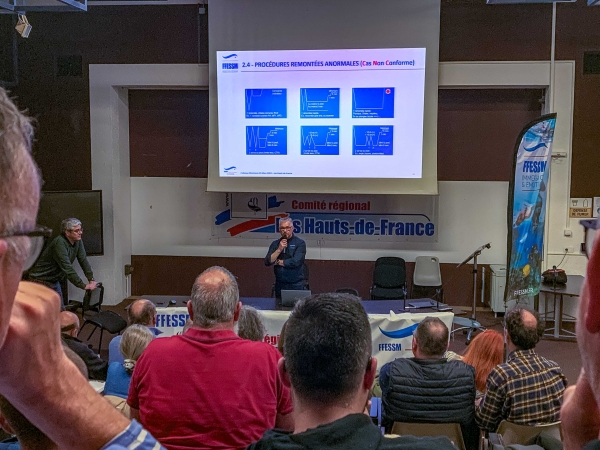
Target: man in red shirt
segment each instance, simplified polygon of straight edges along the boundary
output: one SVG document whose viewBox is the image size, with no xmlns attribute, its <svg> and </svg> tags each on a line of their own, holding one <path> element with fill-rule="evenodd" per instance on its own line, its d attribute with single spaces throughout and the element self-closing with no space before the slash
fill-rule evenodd
<svg viewBox="0 0 600 450">
<path fill-rule="evenodd" d="M 266 430 L 273 428 L 293 429 L 291 399 L 289 390 L 283 383 L 278 372 L 277 363 L 281 356 L 275 348 L 265 343 L 243 340 L 234 333 L 234 324 L 238 320 L 241 304 L 236 280 L 230 272 L 220 267 L 212 267 L 203 272 L 195 281 L 187 308 L 194 325 L 183 335 L 156 339 L 147 348 L 137 362 L 131 381 L 128 400 L 132 417 L 138 419 L 168 450 L 205 449 L 235 449 L 244 448 L 261 437 Z"/>
</svg>

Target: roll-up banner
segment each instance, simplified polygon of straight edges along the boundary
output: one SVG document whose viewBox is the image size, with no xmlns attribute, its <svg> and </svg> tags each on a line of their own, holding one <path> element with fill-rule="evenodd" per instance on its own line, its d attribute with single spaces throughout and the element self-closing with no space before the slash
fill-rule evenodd
<svg viewBox="0 0 600 450">
<path fill-rule="evenodd" d="M 553 139 L 556 121 L 556 113 L 542 116 L 526 125 L 517 138 L 513 163 L 513 177 L 509 190 L 508 212 L 507 267 L 508 278 L 505 289 L 505 302 L 538 295 L 541 281 L 541 264 L 543 257 L 543 247 L 547 194 Z"/>
</svg>

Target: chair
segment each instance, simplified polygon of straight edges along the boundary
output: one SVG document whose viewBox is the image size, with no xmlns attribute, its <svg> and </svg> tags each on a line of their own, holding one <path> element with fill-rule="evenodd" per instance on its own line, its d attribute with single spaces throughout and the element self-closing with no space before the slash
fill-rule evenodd
<svg viewBox="0 0 600 450">
<path fill-rule="evenodd" d="M 394 422 L 391 432 L 392 434 L 403 435 L 410 435 L 419 437 L 424 436 L 445 436 L 460 450 L 465 450 L 465 445 L 460 426 L 458 423 L 416 423 Z"/>
<path fill-rule="evenodd" d="M 396 257 L 381 257 L 376 260 L 373 275 L 373 285 L 370 291 L 370 296 L 372 300 L 398 299 L 402 299 L 406 298 L 406 271 L 405 262 L 402 258 Z"/>
<path fill-rule="evenodd" d="M 414 298 L 414 291 L 415 287 L 420 288 L 426 288 L 435 289 L 435 295 L 438 302 L 443 302 L 443 293 L 442 282 L 439 259 L 437 257 L 425 256 L 418 256 L 415 261 L 415 267 L 413 277 L 413 282 L 411 288 L 411 298 Z"/>
<path fill-rule="evenodd" d="M 520 425 L 503 420 L 500 424 L 496 433 L 502 436 L 502 441 L 505 446 L 516 444 L 526 444 L 529 440 L 543 431 L 547 434 L 561 441 L 562 441 L 561 421 L 534 426 Z"/>
<path fill-rule="evenodd" d="M 87 290 L 83 300 L 81 303 L 83 324 L 80 329 L 78 335 L 80 335 L 85 327 L 89 324 L 95 326 L 87 339 L 88 341 L 98 328 L 101 330 L 98 351 L 100 353 L 103 337 L 103 331 L 105 330 L 112 334 L 118 334 L 126 328 L 127 322 L 118 314 L 112 311 L 102 311 L 101 306 L 103 301 L 104 287 L 99 282 L 97 288 L 93 290 Z M 99 311 L 94 316 L 84 317 L 85 312 L 91 310 Z"/>
<path fill-rule="evenodd" d="M 360 298 L 359 291 L 353 288 L 340 288 L 335 291 L 337 293 L 341 293 L 350 294 Z"/>
<path fill-rule="evenodd" d="M 81 308 L 81 317 L 84 321 L 86 311 L 92 311 L 101 312 L 101 305 L 103 301 L 104 289 L 102 283 L 98 283 L 96 289 L 92 290 L 86 290 L 83 300 L 81 302 L 72 300 L 69 303 L 66 307 L 66 309 L 72 312 L 76 313 L 79 308 Z"/>
</svg>

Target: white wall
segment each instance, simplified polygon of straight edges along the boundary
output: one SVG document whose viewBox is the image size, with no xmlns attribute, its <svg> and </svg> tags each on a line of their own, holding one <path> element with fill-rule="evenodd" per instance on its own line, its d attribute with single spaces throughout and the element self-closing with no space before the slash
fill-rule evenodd
<svg viewBox="0 0 600 450">
<path fill-rule="evenodd" d="M 216 205 L 213 194 L 206 194 L 206 180 L 180 179 L 129 178 L 128 115 L 126 104 L 127 88 L 205 88 L 208 84 L 208 69 L 206 65 L 90 65 L 90 104 L 93 189 L 103 189 L 105 242 L 105 256 L 90 258 L 95 270 L 106 283 L 107 304 L 116 304 L 128 295 L 122 265 L 129 263 L 132 254 L 220 256 L 235 257 L 263 257 L 265 250 L 265 240 L 230 239 L 212 240 L 210 234 Z M 410 262 L 416 255 L 430 253 L 438 255 L 442 262 L 459 262 L 484 242 L 492 241 L 492 249 L 485 251 L 480 259 L 481 263 L 503 263 L 506 259 L 506 231 L 507 183 L 483 182 L 442 182 L 439 187 L 439 239 L 437 244 L 399 244 L 396 248 Z M 576 222 L 567 219 L 571 166 L 570 162 L 574 87 L 574 61 L 556 62 L 555 87 L 555 110 L 558 114 L 554 151 L 567 153 L 567 158 L 553 161 L 549 188 L 548 231 L 545 248 L 548 266 L 559 262 L 565 247 L 574 247 L 576 253 L 568 255 L 561 266 L 571 273 L 583 274 L 586 258 L 577 254 L 583 234 Z M 549 87 L 551 66 L 549 62 L 483 62 L 479 63 L 440 63 L 439 84 L 441 88 L 480 87 Z M 327 242 L 320 248 L 309 241 L 308 259 L 374 260 L 388 249 L 385 243 Z M 564 236 L 565 229 L 574 233 L 570 238 Z"/>
</svg>

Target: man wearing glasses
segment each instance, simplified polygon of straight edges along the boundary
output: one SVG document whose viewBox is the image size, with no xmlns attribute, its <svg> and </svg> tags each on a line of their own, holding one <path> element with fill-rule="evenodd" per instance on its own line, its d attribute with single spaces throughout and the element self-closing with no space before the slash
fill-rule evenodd
<svg viewBox="0 0 600 450">
<path fill-rule="evenodd" d="M 69 218 L 62 221 L 61 225 L 62 233 L 53 240 L 43 252 L 29 272 L 29 280 L 42 284 L 56 291 L 61 296 L 61 301 L 65 304 L 60 282 L 67 279 L 74 285 L 81 289 L 92 290 L 96 288 L 97 284 L 94 280 L 92 268 L 88 262 L 82 239 L 83 230 L 81 221 L 75 218 Z M 89 282 L 85 284 L 75 270 L 72 263 L 77 259 Z"/>
<path fill-rule="evenodd" d="M 306 245 L 304 241 L 293 234 L 294 229 L 291 217 L 279 220 L 279 230 L 282 237 L 272 242 L 265 258 L 265 266 L 273 265 L 275 276 L 275 292 L 276 298 L 279 302 L 281 298 L 281 290 L 300 290 L 304 289 L 304 263 L 306 252 Z"/>
</svg>

